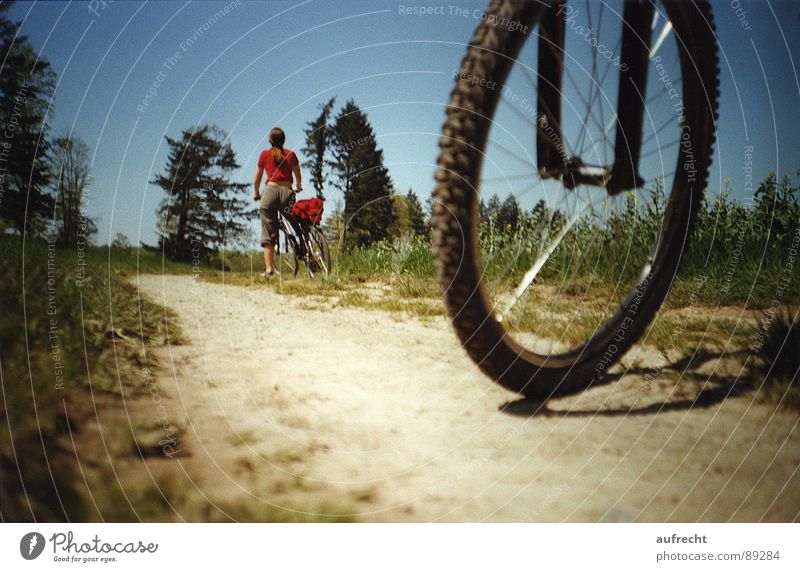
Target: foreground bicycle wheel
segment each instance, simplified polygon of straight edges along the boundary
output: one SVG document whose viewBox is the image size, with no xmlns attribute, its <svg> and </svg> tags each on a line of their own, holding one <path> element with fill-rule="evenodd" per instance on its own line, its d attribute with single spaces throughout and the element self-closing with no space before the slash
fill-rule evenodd
<svg viewBox="0 0 800 572">
<path fill-rule="evenodd" d="M 485 373 L 508 389 L 538 398 L 574 393 L 610 379 L 606 371 L 641 337 L 666 296 L 685 252 L 707 179 L 714 137 L 718 92 L 718 61 L 711 10 L 705 1 L 543 3 L 524 0 L 494 0 L 478 28 L 457 75 L 440 144 L 433 221 L 438 274 L 450 318 L 466 351 Z M 480 224 L 480 193 L 515 197 Z M 520 204 L 527 215 L 508 218 L 510 228 L 493 228 Z"/>
</svg>

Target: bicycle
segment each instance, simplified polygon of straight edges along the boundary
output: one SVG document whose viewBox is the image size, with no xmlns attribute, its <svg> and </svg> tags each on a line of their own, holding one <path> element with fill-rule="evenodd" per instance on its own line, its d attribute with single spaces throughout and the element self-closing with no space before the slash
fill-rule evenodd
<svg viewBox="0 0 800 572">
<path fill-rule="evenodd" d="M 543 399 L 580 392 L 595 384 L 610 383 L 609 368 L 642 337 L 666 297 L 688 245 L 709 173 L 719 96 L 719 60 L 711 10 L 707 1 L 602 1 L 575 5 L 564 1 L 494 0 L 479 24 L 456 77 L 440 142 L 433 217 L 437 272 L 449 316 L 463 347 L 484 373 L 503 386 L 531 398 Z M 487 256 L 481 261 L 479 189 L 494 186 L 523 199 L 541 197 L 522 232 L 512 261 Z M 525 165 L 526 173 L 509 173 L 505 165 Z M 486 274 L 508 276 L 507 282 L 489 279 Z"/>
<path fill-rule="evenodd" d="M 304 201 L 294 201 L 284 209 L 279 211 L 279 237 L 275 255 L 276 265 L 281 276 L 285 273 L 297 276 L 301 260 L 305 265 L 310 277 L 320 274 L 329 275 L 331 270 L 331 258 L 329 246 L 320 225 L 322 214 L 322 210 L 320 205 L 318 212 L 311 216 L 305 215 L 303 209 L 297 206 L 314 201 L 321 203 L 321 199 L 308 199 Z"/>
</svg>

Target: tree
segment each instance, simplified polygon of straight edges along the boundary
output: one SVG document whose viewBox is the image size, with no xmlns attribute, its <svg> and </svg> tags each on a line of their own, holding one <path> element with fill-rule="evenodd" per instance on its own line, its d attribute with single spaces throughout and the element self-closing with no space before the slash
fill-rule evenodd
<svg viewBox="0 0 800 572">
<path fill-rule="evenodd" d="M 110 244 L 111 248 L 120 249 L 126 249 L 131 248 L 131 244 L 127 236 L 123 233 L 117 232 L 114 238 Z"/>
<path fill-rule="evenodd" d="M 17 26 L 6 18 L 10 3 L 1 3 L 0 8 L 0 55 L 3 59 L 0 82 L 0 170 L 2 181 L 0 185 L 0 218 L 21 234 L 26 231 L 38 234 L 44 233 L 45 223 L 53 214 L 53 197 L 47 192 L 52 175 L 50 164 L 48 140 L 49 128 L 47 121 L 50 100 L 55 86 L 55 75 L 48 61 L 41 58 L 25 36 L 15 36 Z"/>
<path fill-rule="evenodd" d="M 428 234 L 428 223 L 427 218 L 418 197 L 412 188 L 409 190 L 405 198 L 410 231 L 417 236 L 424 236 Z"/>
<path fill-rule="evenodd" d="M 394 194 L 391 198 L 392 204 L 392 225 L 389 231 L 389 237 L 393 240 L 402 236 L 410 234 L 410 222 L 408 214 L 408 206 L 403 195 Z"/>
<path fill-rule="evenodd" d="M 487 208 L 485 201 L 481 197 L 479 204 L 478 210 L 479 222 L 481 223 L 489 221 L 489 218 Z"/>
<path fill-rule="evenodd" d="M 158 210 L 159 220 L 157 227 L 160 245 L 164 252 L 175 259 L 184 261 L 207 260 L 209 253 L 215 253 L 228 240 L 234 240 L 247 230 L 247 218 L 255 212 L 241 196 L 246 194 L 247 184 L 233 182 L 232 175 L 239 167 L 233 150 L 227 140 L 225 132 L 215 126 L 203 125 L 194 130 L 185 130 L 177 140 L 165 136 L 170 149 L 165 173 L 151 181 L 166 191 L 168 195 L 162 202 Z"/>
<path fill-rule="evenodd" d="M 324 200 L 323 186 L 326 180 L 325 164 L 328 147 L 331 139 L 331 128 L 328 123 L 331 111 L 334 105 L 335 98 L 331 98 L 328 102 L 319 106 L 320 114 L 317 118 L 307 123 L 307 128 L 304 132 L 306 136 L 306 145 L 303 150 L 304 154 L 310 158 L 306 165 L 312 173 L 310 179 L 316 191 L 317 197 Z"/>
<path fill-rule="evenodd" d="M 60 224 L 58 231 L 58 241 L 64 246 L 74 246 L 98 231 L 96 225 L 84 212 L 85 194 L 91 182 L 91 171 L 89 163 L 90 150 L 87 144 L 77 137 L 58 137 L 53 144 L 55 171 L 54 185 L 56 206 L 56 218 Z"/>
<path fill-rule="evenodd" d="M 324 232 L 328 240 L 331 245 L 338 245 L 344 231 L 345 220 L 344 222 L 343 206 L 340 199 L 335 201 L 335 203 L 331 211 L 326 216 L 324 222 Z"/>
<path fill-rule="evenodd" d="M 520 208 L 518 202 L 513 194 L 509 194 L 507 198 L 502 203 L 497 214 L 497 224 L 500 229 L 513 231 L 517 229 L 520 217 Z"/>
<path fill-rule="evenodd" d="M 393 210 L 392 205 L 393 185 L 387 169 L 383 163 L 383 152 L 378 148 L 373 129 L 364 113 L 351 99 L 340 111 L 333 124 L 331 135 L 332 159 L 330 163 L 337 178 L 334 184 L 343 192 L 345 203 L 344 213 L 347 226 L 345 230 L 345 247 L 364 246 L 389 237 L 393 221 Z"/>
<path fill-rule="evenodd" d="M 540 199 L 533 208 L 531 212 L 532 217 L 535 222 L 538 222 L 549 219 L 550 213 L 545 200 L 544 199 Z"/>
<path fill-rule="evenodd" d="M 490 199 L 488 203 L 485 207 L 484 215 L 486 218 L 486 220 L 492 220 L 496 218 L 500 210 L 501 202 L 497 194 L 494 194 Z"/>
<path fill-rule="evenodd" d="M 425 213 L 417 195 L 414 193 L 413 189 L 410 189 L 406 195 L 393 195 L 393 224 L 389 235 L 393 238 L 405 235 L 420 236 L 424 236 L 428 234 L 428 223 Z"/>
</svg>

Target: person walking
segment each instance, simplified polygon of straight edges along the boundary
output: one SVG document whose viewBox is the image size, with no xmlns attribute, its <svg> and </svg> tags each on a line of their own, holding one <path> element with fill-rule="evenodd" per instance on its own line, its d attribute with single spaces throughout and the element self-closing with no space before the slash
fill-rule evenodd
<svg viewBox="0 0 800 572">
<path fill-rule="evenodd" d="M 269 131 L 269 142 L 272 147 L 261 152 L 254 182 L 255 200 L 260 201 L 259 212 L 261 224 L 261 245 L 264 250 L 265 271 L 260 274 L 265 278 L 274 275 L 274 262 L 275 248 L 278 238 L 278 210 L 290 208 L 294 202 L 296 193 L 302 192 L 302 181 L 298 158 L 293 151 L 284 148 L 285 134 L 282 129 L 275 127 Z M 264 192 L 260 192 L 262 178 L 265 172 L 267 176 Z M 294 179 L 295 187 L 291 187 Z"/>
</svg>

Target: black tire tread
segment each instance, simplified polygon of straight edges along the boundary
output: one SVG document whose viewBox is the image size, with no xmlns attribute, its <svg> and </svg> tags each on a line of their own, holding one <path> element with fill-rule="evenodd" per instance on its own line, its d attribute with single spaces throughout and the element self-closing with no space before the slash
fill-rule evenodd
<svg viewBox="0 0 800 572">
<path fill-rule="evenodd" d="M 609 377 L 598 374 L 598 350 L 575 358 L 570 364 L 554 364 L 539 359 L 512 340 L 492 314 L 492 307 L 482 280 L 477 241 L 478 185 L 482 156 L 498 95 L 487 90 L 470 88 L 467 82 L 457 82 L 452 93 L 441 138 L 433 210 L 433 237 L 436 254 L 436 268 L 449 316 L 463 347 L 484 373 L 505 387 L 529 397 L 544 398 L 580 392 L 593 384 L 608 381 Z M 683 199 L 677 211 L 683 238 L 680 244 L 674 244 L 681 236 L 675 233 L 670 246 L 675 246 L 664 261 L 663 271 L 671 274 L 670 280 L 656 280 L 646 286 L 635 320 L 604 370 L 623 355 L 642 335 L 660 307 L 670 287 L 691 233 L 707 179 L 715 135 L 719 93 L 719 63 L 711 11 L 707 1 L 681 2 L 669 0 L 665 3 L 673 21 L 680 18 L 683 23 L 681 37 L 693 62 L 698 68 L 695 82 L 684 81 L 684 102 L 695 96 L 700 102 L 686 118 L 692 128 L 692 141 L 695 149 L 697 174 L 688 200 Z M 462 63 L 460 73 L 477 75 L 502 84 L 524 41 L 524 35 L 491 25 L 487 20 L 479 25 Z M 493 0 L 488 12 L 499 17 L 520 21 L 532 30 L 542 9 L 542 5 L 526 0 Z"/>
</svg>

